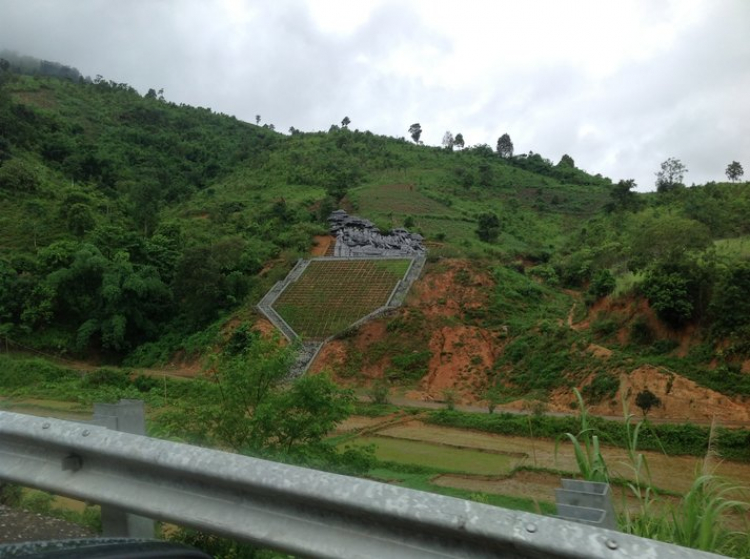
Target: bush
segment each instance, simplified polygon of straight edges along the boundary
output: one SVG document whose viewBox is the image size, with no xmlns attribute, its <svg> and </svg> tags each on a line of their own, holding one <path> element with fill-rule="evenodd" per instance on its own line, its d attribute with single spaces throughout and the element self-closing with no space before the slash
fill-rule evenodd
<svg viewBox="0 0 750 559">
<path fill-rule="evenodd" d="M 661 340 L 658 340 L 651 345 L 651 352 L 660 355 L 667 354 L 679 347 L 679 343 L 675 340 L 669 339 L 665 339 Z"/>
<path fill-rule="evenodd" d="M 415 352 L 394 355 L 391 359 L 392 368 L 387 371 L 388 378 L 402 380 L 417 380 L 422 378 L 427 372 L 430 359 L 432 355 L 430 350 Z"/>
<path fill-rule="evenodd" d="M 18 159 L 11 159 L 3 164 L 0 168 L 0 190 L 7 190 L 17 192 L 34 192 L 40 183 L 35 171 L 26 163 Z"/>
<path fill-rule="evenodd" d="M 591 325 L 592 332 L 599 338 L 606 338 L 617 332 L 619 326 L 617 321 L 611 318 L 606 318 L 600 315 L 598 315 Z"/>
<path fill-rule="evenodd" d="M 607 269 L 602 269 L 595 274 L 591 282 L 587 293 L 592 299 L 597 300 L 610 294 L 614 291 L 616 284 L 616 280 L 612 273 Z"/>
<path fill-rule="evenodd" d="M 379 381 L 374 383 L 367 391 L 367 396 L 369 397 L 373 404 L 387 404 L 389 396 L 389 389 L 387 384 L 381 381 Z"/>
<path fill-rule="evenodd" d="M 589 384 L 583 387 L 582 391 L 582 395 L 588 403 L 597 403 L 607 398 L 613 397 L 619 388 L 621 383 L 616 376 L 608 372 L 599 371 Z"/>
<path fill-rule="evenodd" d="M 653 342 L 654 334 L 646 319 L 640 316 L 631 324 L 629 337 L 630 343 L 638 345 L 647 346 Z"/>
</svg>

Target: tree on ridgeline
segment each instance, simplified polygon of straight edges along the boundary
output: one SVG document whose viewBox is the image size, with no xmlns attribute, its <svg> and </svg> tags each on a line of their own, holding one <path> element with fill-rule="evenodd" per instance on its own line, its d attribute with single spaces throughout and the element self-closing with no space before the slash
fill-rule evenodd
<svg viewBox="0 0 750 559">
<path fill-rule="evenodd" d="M 455 139 L 450 131 L 446 131 L 444 135 L 442 140 L 442 144 L 447 151 L 452 151 L 455 144 Z"/>
<path fill-rule="evenodd" d="M 454 146 L 458 147 L 462 149 L 465 147 L 465 142 L 462 133 L 457 133 L 454 139 Z"/>
<path fill-rule="evenodd" d="M 559 167 L 565 166 L 573 168 L 575 167 L 575 163 L 572 157 L 567 154 L 564 154 L 558 164 L 558 168 Z"/>
<path fill-rule="evenodd" d="M 625 180 L 620 180 L 617 184 L 613 185 L 610 191 L 610 201 L 605 207 L 608 212 L 619 211 L 636 211 L 640 206 L 635 189 L 637 186 L 633 178 Z"/>
<path fill-rule="evenodd" d="M 725 172 L 727 176 L 731 181 L 735 182 L 740 179 L 744 175 L 744 171 L 741 164 L 736 161 L 732 161 L 727 167 Z"/>
<path fill-rule="evenodd" d="M 504 159 L 508 159 L 512 157 L 514 150 L 514 146 L 509 135 L 505 133 L 499 137 L 496 148 L 497 154 Z"/>
<path fill-rule="evenodd" d="M 660 171 L 655 173 L 657 178 L 656 182 L 657 192 L 662 193 L 669 192 L 684 186 L 683 182 L 684 176 L 688 171 L 687 167 L 677 158 L 669 158 L 660 164 Z"/>
<path fill-rule="evenodd" d="M 409 127 L 408 131 L 412 138 L 415 143 L 419 143 L 422 132 L 421 124 L 415 123 Z"/>
<path fill-rule="evenodd" d="M 348 116 L 345 116 L 342 120 L 341 122 L 342 128 L 347 128 L 351 121 Z"/>
</svg>

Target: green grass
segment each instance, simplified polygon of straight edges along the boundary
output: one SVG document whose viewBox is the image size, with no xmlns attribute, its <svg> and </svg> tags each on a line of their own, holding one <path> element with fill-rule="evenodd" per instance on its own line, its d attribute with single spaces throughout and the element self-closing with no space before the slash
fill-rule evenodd
<svg viewBox="0 0 750 559">
<path fill-rule="evenodd" d="M 516 464 L 518 458 L 505 455 L 409 440 L 395 439 L 375 436 L 358 438 L 346 443 L 355 446 L 366 446 L 374 443 L 376 448 L 375 453 L 378 460 L 431 468 L 437 471 L 483 475 L 501 475 L 508 474 Z"/>
<path fill-rule="evenodd" d="M 408 473 L 384 467 L 379 467 L 368 471 L 368 477 L 390 483 L 395 483 L 402 487 L 464 499 L 478 501 L 482 503 L 509 509 L 548 514 L 555 514 L 555 506 L 546 502 L 537 503 L 531 499 L 486 493 L 478 493 L 456 488 L 434 485 L 430 480 L 434 477 L 434 473 Z"/>
<path fill-rule="evenodd" d="M 274 305 L 275 309 L 299 335 L 306 339 L 322 339 L 342 331 L 361 318 L 385 305 L 397 282 L 402 279 L 410 264 L 409 258 L 388 260 L 372 260 L 312 261 L 300 278 L 285 290 Z"/>
<path fill-rule="evenodd" d="M 424 215 L 449 214 L 453 213 L 448 207 L 436 201 L 421 194 L 416 186 L 400 184 L 401 185 L 373 185 L 358 189 L 352 195 L 360 207 L 358 211 L 366 215 L 386 215 L 391 213 L 405 215 Z"/>
</svg>

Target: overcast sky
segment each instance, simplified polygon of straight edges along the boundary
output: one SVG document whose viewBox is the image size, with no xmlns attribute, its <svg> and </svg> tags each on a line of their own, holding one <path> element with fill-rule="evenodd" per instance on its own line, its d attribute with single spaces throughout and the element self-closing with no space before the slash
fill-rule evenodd
<svg viewBox="0 0 750 559">
<path fill-rule="evenodd" d="M 556 162 L 567 152 L 580 168 L 616 179 L 635 178 L 641 191 L 653 189 L 654 173 L 666 157 L 679 157 L 688 168 L 686 184 L 725 179 L 724 170 L 733 159 L 741 162 L 750 176 L 750 0 L 485 0 L 0 0 L 0 47 L 77 67 L 84 74 L 128 83 L 140 91 L 163 88 L 167 100 L 208 107 L 254 123 L 255 114 L 285 133 L 292 126 L 304 130 L 325 130 L 349 115 L 351 127 L 394 136 L 407 136 L 409 124 L 420 122 L 425 144 L 439 145 L 446 130 L 463 134 L 468 145 L 487 143 L 494 147 L 500 134 L 510 133 L 517 153 L 534 151 Z"/>
</svg>

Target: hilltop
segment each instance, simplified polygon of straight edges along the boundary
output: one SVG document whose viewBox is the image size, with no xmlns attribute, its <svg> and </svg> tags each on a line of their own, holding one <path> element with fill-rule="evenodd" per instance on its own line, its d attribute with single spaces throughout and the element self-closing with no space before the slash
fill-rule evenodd
<svg viewBox="0 0 750 559">
<path fill-rule="evenodd" d="M 143 96 L 127 85 L 99 78 L 71 80 L 22 75 L 4 69 L 0 89 L 0 329 L 6 347 L 104 363 L 148 367 L 198 359 L 220 349 L 239 327 L 254 327 L 260 319 L 252 308 L 272 285 L 327 238 L 326 217 L 338 206 L 374 221 L 382 231 L 404 226 L 423 235 L 429 251 L 427 268 L 403 308 L 332 343 L 319 358 L 316 369 L 332 369 L 341 382 L 366 387 L 384 381 L 394 393 L 441 401 L 450 390 L 462 401 L 543 402 L 560 411 L 570 404 L 574 385 L 602 413 L 616 413 L 620 395 L 631 399 L 649 389 L 664 403 L 651 413 L 705 418 L 715 408 L 747 421 L 750 284 L 747 211 L 750 207 L 750 187 L 744 183 L 711 184 L 645 195 L 635 193 L 632 185 L 583 172 L 569 156 L 556 164 L 535 153 L 502 157 L 486 144 L 456 150 L 426 146 L 333 124 L 327 132 L 290 131 L 288 135 L 206 109 L 173 104 L 152 90 Z"/>
</svg>

